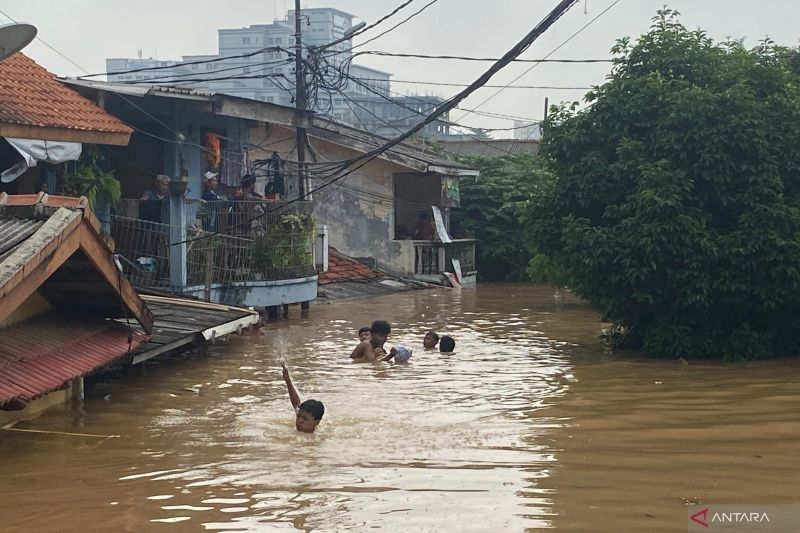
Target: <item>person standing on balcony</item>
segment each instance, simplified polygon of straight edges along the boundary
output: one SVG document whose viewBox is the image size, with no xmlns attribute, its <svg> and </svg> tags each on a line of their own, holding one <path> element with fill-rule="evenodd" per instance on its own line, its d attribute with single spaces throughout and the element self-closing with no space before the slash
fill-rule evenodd
<svg viewBox="0 0 800 533">
<path fill-rule="evenodd" d="M 203 181 L 205 189 L 202 195 L 202 199 L 207 202 L 213 202 L 223 200 L 216 191 L 217 191 L 218 184 L 217 173 L 209 171 L 203 175 Z"/>
<path fill-rule="evenodd" d="M 154 188 L 143 191 L 139 208 L 139 218 L 146 220 L 168 224 L 169 222 L 169 191 L 170 177 L 163 174 L 158 174 L 154 180 Z"/>
<path fill-rule="evenodd" d="M 168 196 L 169 192 L 170 177 L 163 174 L 158 174 L 154 180 L 154 189 L 145 190 L 142 195 L 141 200 L 149 201 L 158 200 L 162 200 Z"/>
<path fill-rule="evenodd" d="M 431 219 L 431 215 L 426 212 L 421 212 L 415 228 L 414 237 L 416 240 L 430 241 L 434 240 L 435 234 L 435 229 Z"/>
<path fill-rule="evenodd" d="M 255 176 L 252 174 L 247 174 L 242 177 L 240 189 L 237 190 L 234 195 L 235 199 L 241 201 L 255 201 L 264 200 L 263 196 L 255 192 L 256 180 Z"/>
</svg>

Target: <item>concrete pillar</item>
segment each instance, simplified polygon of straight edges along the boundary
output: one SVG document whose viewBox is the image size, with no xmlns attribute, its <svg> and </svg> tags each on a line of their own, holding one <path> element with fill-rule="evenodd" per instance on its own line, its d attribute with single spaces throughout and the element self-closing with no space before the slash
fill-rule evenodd
<svg viewBox="0 0 800 533">
<path fill-rule="evenodd" d="M 76 403 L 81 403 L 84 399 L 84 381 L 83 377 L 79 377 L 74 379 L 71 383 L 71 400 Z"/>
<path fill-rule="evenodd" d="M 315 265 L 318 272 L 327 272 L 329 264 L 328 231 L 328 225 L 319 225 L 317 227 L 314 251 L 315 261 Z"/>
<path fill-rule="evenodd" d="M 308 301 L 303 301 L 305 302 L 301 302 L 301 310 L 309 310 L 310 306 L 310 302 Z"/>
<path fill-rule="evenodd" d="M 186 176 L 176 178 L 170 182 L 169 211 L 170 216 L 169 237 L 170 246 L 168 251 L 170 271 L 170 288 L 174 291 L 181 292 L 187 285 L 187 245 L 186 241 L 187 215 L 184 195 L 188 181 Z"/>
<path fill-rule="evenodd" d="M 288 319 L 289 315 L 289 305 L 287 304 L 283 304 L 283 317 L 284 319 Z"/>
</svg>

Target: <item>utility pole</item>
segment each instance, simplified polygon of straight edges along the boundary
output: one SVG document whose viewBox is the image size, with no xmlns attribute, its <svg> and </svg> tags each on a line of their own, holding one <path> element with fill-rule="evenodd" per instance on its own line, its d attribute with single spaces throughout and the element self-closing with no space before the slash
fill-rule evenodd
<svg viewBox="0 0 800 533">
<path fill-rule="evenodd" d="M 295 0 L 295 71 L 296 76 L 295 95 L 295 106 L 297 110 L 304 111 L 306 106 L 306 100 L 305 73 L 302 56 L 302 24 L 300 0 Z M 302 198 L 305 193 L 305 146 L 306 134 L 305 129 L 301 127 L 296 127 L 296 143 L 298 163 L 298 198 Z"/>
</svg>

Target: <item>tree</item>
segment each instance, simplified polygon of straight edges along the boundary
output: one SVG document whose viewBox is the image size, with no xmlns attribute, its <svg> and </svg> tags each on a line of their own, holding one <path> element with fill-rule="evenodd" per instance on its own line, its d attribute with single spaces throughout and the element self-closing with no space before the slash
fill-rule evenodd
<svg viewBox="0 0 800 533">
<path fill-rule="evenodd" d="M 452 222 L 455 230 L 472 236 L 479 242 L 476 260 L 478 271 L 482 279 L 501 281 L 519 281 L 526 278 L 526 267 L 531 257 L 520 222 L 520 206 L 541 195 L 540 191 L 552 182 L 552 175 L 544 169 L 536 156 L 529 154 L 519 154 L 500 157 L 471 157 L 462 159 L 467 164 L 481 171 L 480 177 L 476 180 L 462 180 L 460 184 L 461 209 L 454 212 Z"/>
<path fill-rule="evenodd" d="M 594 304 L 615 327 L 615 345 L 660 356 L 717 357 L 736 360 L 800 353 L 800 102 L 797 54 L 766 40 L 750 51 L 739 42 L 715 43 L 701 31 L 686 31 L 674 10 L 659 10 L 648 33 L 633 43 L 625 37 L 614 46 L 614 66 L 606 82 L 586 95 L 588 107 L 562 106 L 547 120 L 543 147 L 558 177 L 546 208 L 527 215 L 526 225 L 529 241 L 564 273 L 567 285 Z"/>
</svg>

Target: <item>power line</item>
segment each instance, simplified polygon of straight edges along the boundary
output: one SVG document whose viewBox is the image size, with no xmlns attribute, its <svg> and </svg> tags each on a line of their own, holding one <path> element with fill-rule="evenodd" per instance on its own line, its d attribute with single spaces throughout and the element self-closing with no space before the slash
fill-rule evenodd
<svg viewBox="0 0 800 533">
<path fill-rule="evenodd" d="M 172 69 L 179 67 L 213 63 L 233 59 L 239 59 L 251 57 L 266 52 L 271 52 L 286 51 L 280 47 L 267 47 L 249 53 L 236 56 L 225 56 L 215 57 L 210 59 L 184 62 L 177 62 L 172 65 L 166 65 L 150 67 L 145 67 L 123 71 L 108 72 L 89 74 L 88 73 L 79 77 L 79 79 L 111 75 L 119 75 L 158 70 Z M 89 72 L 85 69 L 81 68 L 85 72 Z"/>
<path fill-rule="evenodd" d="M 356 48 L 363 46 L 387 34 L 401 26 L 414 18 L 423 12 L 439 0 L 431 0 L 431 1 L 422 7 L 422 8 L 408 16 L 408 17 L 378 35 L 367 40 L 355 46 L 350 49 L 351 51 Z"/>
<path fill-rule="evenodd" d="M 607 12 L 619 3 L 622 0 L 615 0 L 610 5 L 578 30 L 550 52 L 542 59 L 547 59 L 564 46 Z M 477 109 L 494 98 L 509 86 L 516 82 L 527 74 L 542 62 L 540 61 L 535 63 L 524 72 L 515 78 L 505 86 L 497 91 L 492 95 L 477 105 L 472 109 Z M 457 119 L 460 120 L 475 112 L 473 111 L 469 111 Z"/>
<path fill-rule="evenodd" d="M 156 82 L 167 83 L 187 81 L 196 81 L 194 80 L 186 80 L 185 78 L 200 75 L 196 72 L 188 72 L 190 73 L 172 74 L 132 80 L 119 80 L 123 82 L 143 83 Z M 240 65 L 212 71 L 212 75 L 223 72 L 227 72 L 233 70 L 240 70 L 260 67 L 281 66 L 291 63 L 293 59 L 283 59 L 281 60 L 255 63 L 244 65 Z M 201 77 L 197 81 L 213 81 L 226 78 L 219 78 L 213 79 Z M 114 72 L 109 75 L 121 75 L 125 72 Z M 266 70 L 266 68 L 262 68 L 260 71 Z M 243 74 L 247 74 L 245 71 Z"/>
<path fill-rule="evenodd" d="M 590 86 L 543 86 L 513 85 L 508 86 L 500 85 L 487 85 L 482 86 L 485 88 L 496 88 L 531 89 L 567 90 L 589 90 L 593 88 Z M 391 79 L 390 83 L 396 83 L 437 86 L 460 87 L 464 87 L 470 85 L 466 83 L 453 83 L 439 82 L 421 81 L 403 80 Z M 357 78 L 363 81 L 386 81 L 386 80 L 378 78 Z"/>
<path fill-rule="evenodd" d="M 386 57 L 411 58 L 439 60 L 456 60 L 480 62 L 495 62 L 499 58 L 444 55 L 435 55 L 402 53 L 397 53 L 382 51 L 361 51 L 352 55 L 355 57 L 362 55 L 372 55 Z M 613 59 L 551 59 L 543 58 L 541 59 L 516 59 L 512 62 L 519 63 L 560 63 L 571 64 L 612 63 Z"/>
<path fill-rule="evenodd" d="M 380 147 L 353 158 L 341 162 L 339 170 L 332 173 L 331 179 L 308 191 L 304 195 L 285 203 L 282 207 L 301 200 L 343 179 L 392 148 L 415 134 L 447 112 L 454 108 L 462 101 L 488 81 L 495 74 L 526 50 L 532 43 L 549 29 L 559 18 L 579 0 L 561 0 L 550 13 L 529 32 L 500 59 L 470 85 L 451 98 L 424 120 L 397 138 L 388 141 Z M 219 234 L 218 230 L 207 235 L 168 244 L 173 246 L 210 237 Z M 272 209 L 254 217 L 247 224 L 254 220 L 261 218 L 277 210 Z"/>
<path fill-rule="evenodd" d="M 67 61 L 74 66 L 83 71 L 86 72 L 88 71 L 82 67 L 48 43 L 41 38 L 37 35 L 35 38 L 51 50 Z M 1 13 L 14 23 L 18 25 L 18 21 L 17 21 L 5 12 L 0 9 L 0 13 Z"/>
<path fill-rule="evenodd" d="M 350 40 L 354 37 L 362 34 L 377 26 L 400 11 L 401 10 L 411 4 L 415 0 L 407 0 L 389 13 L 382 17 L 372 24 L 365 27 L 358 31 L 327 44 L 316 48 L 318 51 L 324 50 L 347 40 Z"/>
</svg>

